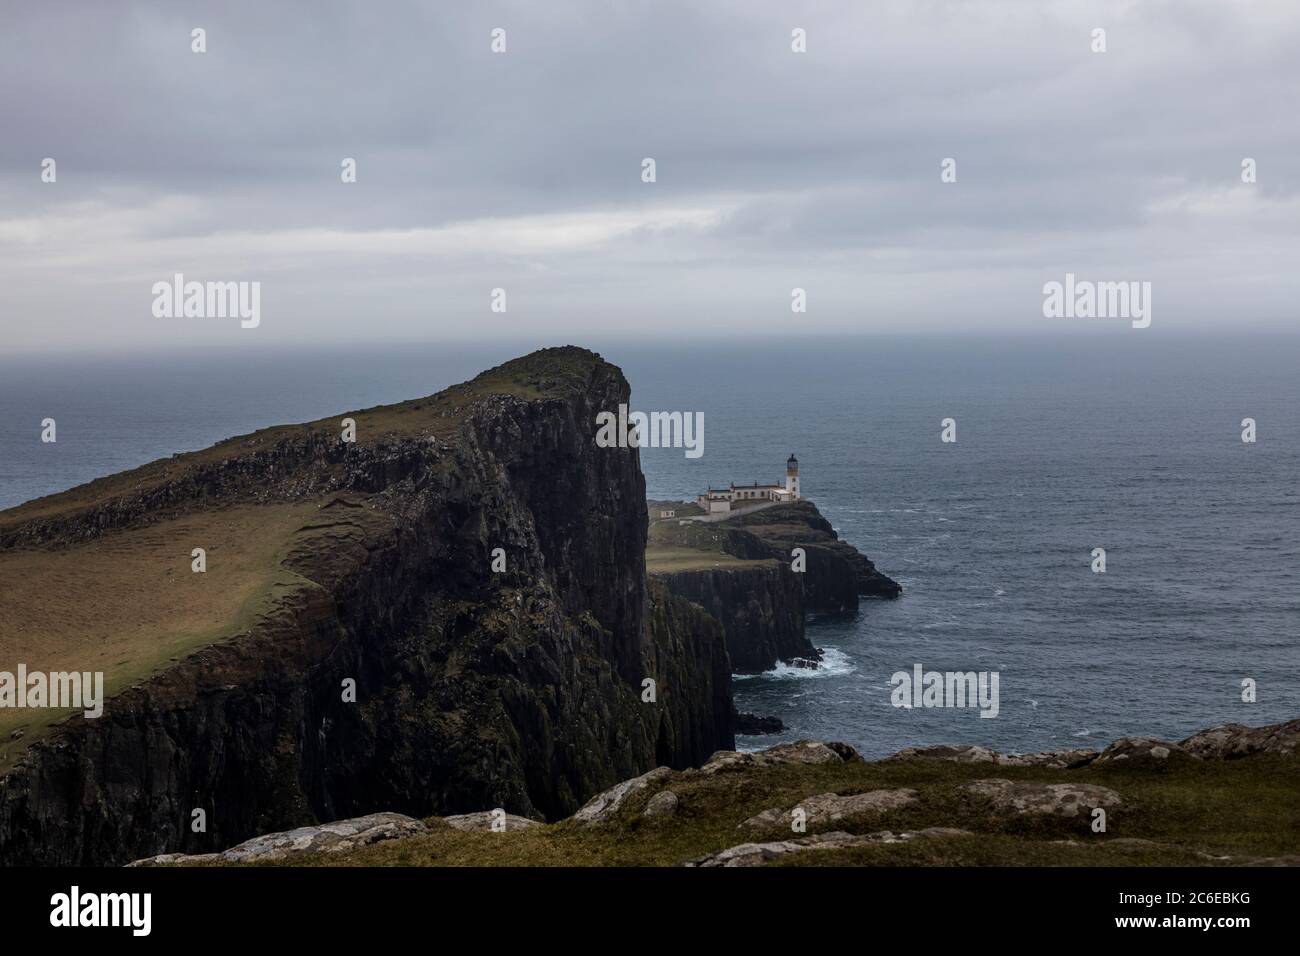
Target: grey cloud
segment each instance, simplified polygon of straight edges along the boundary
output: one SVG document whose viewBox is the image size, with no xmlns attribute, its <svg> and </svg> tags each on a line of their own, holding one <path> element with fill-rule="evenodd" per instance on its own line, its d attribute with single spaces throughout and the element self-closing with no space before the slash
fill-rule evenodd
<svg viewBox="0 0 1300 956">
<path fill-rule="evenodd" d="M 512 299 L 558 337 L 603 325 L 621 307 L 643 328 L 690 328 L 704 312 L 713 328 L 754 321 L 754 306 L 780 290 L 773 277 L 833 288 L 803 320 L 809 328 L 844 329 L 883 305 L 926 326 L 1031 322 L 1040 272 L 1097 266 L 1171 285 L 1160 297 L 1190 325 L 1211 322 L 1223 288 L 1260 321 L 1290 324 L 1296 281 L 1279 263 L 1300 253 L 1300 137 L 1292 114 L 1300 93 L 1300 10 L 1288 3 L 1144 5 L 1013 0 L 979 3 L 684 2 L 103 4 L 87 1 L 10 8 L 0 50 L 0 310 L 47 317 L 11 330 L 15 350 L 106 340 L 173 344 L 220 333 L 156 325 L 138 288 L 147 277 L 208 267 L 261 275 L 284 312 L 266 322 L 265 337 L 431 336 L 474 328 L 492 284 L 533 291 Z M 1243 188 L 1237 175 L 1243 155 L 1259 160 L 1260 184 Z M 1220 245 L 1222 268 L 1248 267 L 1254 282 L 1205 270 Z M 337 181 L 343 156 L 359 160 L 359 183 L 345 187 Z M 507 28 L 510 53 L 489 53 L 489 30 Z M 41 157 L 58 159 L 59 183 L 39 183 Z M 939 161 L 957 158 L 959 183 L 939 184 Z M 791 27 L 808 29 L 809 53 L 789 52 Z M 1108 53 L 1087 51 L 1092 27 L 1108 29 Z M 188 51 L 192 26 L 208 30 L 208 54 Z M 641 157 L 657 159 L 659 181 L 639 182 Z M 360 331 L 355 310 L 385 290 Z M 789 319 L 776 301 L 770 327 Z"/>
</svg>

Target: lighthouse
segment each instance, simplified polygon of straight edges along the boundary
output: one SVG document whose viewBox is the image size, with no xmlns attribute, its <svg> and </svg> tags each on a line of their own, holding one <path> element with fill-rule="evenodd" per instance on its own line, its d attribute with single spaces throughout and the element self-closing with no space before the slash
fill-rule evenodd
<svg viewBox="0 0 1300 956">
<path fill-rule="evenodd" d="M 788 495 L 793 499 L 800 499 L 799 463 L 793 452 L 786 461 L 786 468 L 785 489 Z"/>
</svg>

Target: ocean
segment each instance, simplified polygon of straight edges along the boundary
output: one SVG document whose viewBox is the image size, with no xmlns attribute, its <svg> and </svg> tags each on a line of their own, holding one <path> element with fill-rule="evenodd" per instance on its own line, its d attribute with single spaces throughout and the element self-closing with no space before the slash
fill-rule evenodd
<svg viewBox="0 0 1300 956">
<path fill-rule="evenodd" d="M 746 750 L 799 738 L 844 740 L 874 758 L 917 744 L 977 743 L 1008 751 L 1100 746 L 1119 736 L 1140 734 L 1175 739 L 1219 722 L 1260 724 L 1300 717 L 1300 337 L 1169 336 L 1153 328 L 1112 335 L 746 339 L 650 344 L 583 342 L 623 368 L 632 384 L 633 409 L 704 412 L 705 454 L 689 460 L 680 449 L 642 449 L 649 497 L 691 499 L 709 484 L 780 481 L 788 454 L 800 459 L 802 489 L 839 532 L 905 588 L 897 601 L 865 601 L 857 615 L 810 620 L 809 636 L 826 651 L 827 666 L 815 672 L 789 668 L 735 680 L 738 708 L 783 720 L 786 733 L 738 740 Z M 261 427 L 429 394 L 542 343 L 430 346 L 266 352 L 254 348 L 173 356 L 0 358 L 0 508 Z M 890 675 L 918 666 L 935 671 L 997 671 L 999 715 L 982 719 L 977 708 L 894 708 Z M 40 442 L 41 420 L 57 420 L 57 443 Z M 1242 419 L 1256 420 L 1258 441 L 1242 443 Z M 945 418 L 956 420 L 956 442 L 939 440 Z M 1106 572 L 1092 572 L 1094 548 L 1106 549 Z M 1243 680 L 1255 681 L 1256 701 L 1243 702 Z"/>
</svg>

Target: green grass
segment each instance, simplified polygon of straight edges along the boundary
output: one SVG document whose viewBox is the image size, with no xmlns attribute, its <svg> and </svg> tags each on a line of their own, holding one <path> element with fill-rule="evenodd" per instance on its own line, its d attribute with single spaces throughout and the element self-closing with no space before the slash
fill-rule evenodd
<svg viewBox="0 0 1300 956">
<path fill-rule="evenodd" d="M 566 822 L 511 833 L 462 833 L 431 818 L 431 832 L 342 854 L 317 854 L 271 865 L 386 866 L 670 866 L 741 843 L 797 837 L 784 827 L 765 833 L 736 828 L 744 820 L 769 807 L 790 808 L 804 797 L 823 792 L 856 793 L 867 789 L 909 787 L 919 791 L 919 803 L 870 819 L 820 828 L 866 832 L 945 826 L 971 830 L 969 837 L 792 854 L 777 865 L 1215 865 L 1214 855 L 1247 858 L 1296 854 L 1300 844 L 1300 760 L 1258 756 L 1236 761 L 1211 761 L 1179 768 L 1106 768 L 1066 770 L 980 766 L 921 761 L 753 768 L 707 776 L 691 771 L 675 774 L 666 786 L 680 796 L 680 809 L 674 817 L 649 819 L 639 815 L 651 793 L 633 795 L 609 825 L 587 828 Z M 1088 819 L 1001 819 L 959 788 L 964 782 L 994 776 L 1026 781 L 1095 783 L 1119 791 L 1126 805 L 1111 811 L 1106 834 L 1092 834 Z"/>
<path fill-rule="evenodd" d="M 247 631 L 302 590 L 316 586 L 315 577 L 330 573 L 330 563 L 348 560 L 344 540 L 358 538 L 384 525 L 385 517 L 364 508 L 333 507 L 323 510 L 315 502 L 212 509 L 134 529 L 112 532 L 73 547 L 0 552 L 0 578 L 8 583 L 0 592 L 0 669 L 15 672 L 20 661 L 31 671 L 103 671 L 105 698 L 147 679 L 198 650 Z M 49 709 L 0 709 L 0 773 L 8 770 L 21 753 L 76 711 Z M 199 575 L 191 570 L 191 549 L 202 546 L 207 552 L 207 571 Z M 9 735 L 20 728 L 24 735 L 13 741 Z"/>
<path fill-rule="evenodd" d="M 775 560 L 745 560 L 720 552 L 701 551 L 687 548 L 657 547 L 647 547 L 646 555 L 647 571 L 651 573 L 662 573 L 679 571 L 724 568 L 763 567 L 776 564 Z"/>
<path fill-rule="evenodd" d="M 363 549 L 349 547 L 383 528 L 385 517 L 365 507 L 320 507 L 328 502 L 262 503 L 264 490 L 252 479 L 246 495 L 232 493 L 232 501 L 214 506 L 200 494 L 180 496 L 161 521 L 152 515 L 84 540 L 75 534 L 48 538 L 48 546 L 0 548 L 0 669 L 14 671 L 21 661 L 32 671 L 70 670 L 105 672 L 105 696 L 111 696 L 155 674 L 197 650 L 246 631 L 298 593 L 343 572 Z M 536 400 L 582 392 L 603 367 L 591 352 L 570 347 L 544 350 L 499 366 L 430 397 L 339 414 L 307 423 L 272 427 L 226 440 L 206 449 L 160 460 L 0 512 L 0 534 L 49 519 L 76 519 L 97 508 L 170 486 L 184 489 L 201 468 L 273 450 L 282 443 L 314 432 L 337 441 L 343 418 L 355 419 L 358 447 L 410 437 L 450 440 L 479 403 L 496 397 Z M 74 711 L 0 709 L 0 773 Z M 190 553 L 195 546 L 207 549 L 208 572 L 192 574 Z M 365 495 L 349 495 L 355 506 Z"/>
<path fill-rule="evenodd" d="M 646 503 L 651 525 L 661 521 L 668 522 L 674 522 L 688 517 L 699 516 L 705 513 L 698 505 L 693 502 L 659 501 L 651 500 Z M 673 511 L 675 515 L 671 518 L 660 517 L 663 511 Z"/>
</svg>

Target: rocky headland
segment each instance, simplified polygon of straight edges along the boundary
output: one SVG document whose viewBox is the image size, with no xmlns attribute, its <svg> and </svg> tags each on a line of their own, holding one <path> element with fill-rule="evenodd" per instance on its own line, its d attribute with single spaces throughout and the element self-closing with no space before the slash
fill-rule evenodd
<svg viewBox="0 0 1300 956">
<path fill-rule="evenodd" d="M 659 766 L 684 770 L 733 745 L 730 663 L 718 621 L 645 575 L 645 489 L 636 448 L 597 448 L 595 415 L 629 400 L 629 385 L 619 370 L 585 349 L 563 348 L 535 352 L 431 397 L 262 431 L 154 463 L 0 513 L 0 577 L 17 583 L 0 596 L 0 661 L 50 669 L 103 670 L 108 687 L 103 717 L 6 709 L 0 715 L 0 860 L 7 864 L 111 864 L 163 853 L 211 852 L 263 833 L 386 811 L 415 817 L 496 808 L 530 819 L 562 819 L 604 787 Z"/>
<path fill-rule="evenodd" d="M 822 654 L 805 634 L 808 615 L 849 613 L 858 610 L 860 598 L 896 598 L 902 589 L 851 544 L 843 542 L 809 499 L 738 512 L 722 521 L 697 522 L 698 509 L 688 503 L 650 502 L 651 523 L 646 564 L 652 576 L 662 581 L 672 593 L 699 605 L 723 625 L 733 669 L 742 674 L 771 670 L 779 661 L 815 667 Z M 794 549 L 803 550 L 803 569 L 794 569 Z"/>
</svg>

